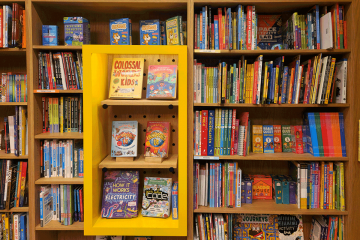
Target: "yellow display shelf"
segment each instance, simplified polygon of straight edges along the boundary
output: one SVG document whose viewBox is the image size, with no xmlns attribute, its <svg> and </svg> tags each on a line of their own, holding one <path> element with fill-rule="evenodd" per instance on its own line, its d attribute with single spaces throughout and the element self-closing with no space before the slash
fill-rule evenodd
<svg viewBox="0 0 360 240">
<path fill-rule="evenodd" d="M 178 156 L 177 154 L 173 154 L 168 157 L 168 158 L 164 159 L 162 163 L 157 163 L 147 162 L 146 163 L 145 158 L 142 154 L 133 160 L 135 161 L 123 162 L 116 162 L 116 158 L 112 157 L 109 155 L 99 164 L 99 168 L 108 168 L 115 169 L 128 168 L 126 169 L 133 168 L 145 168 L 143 169 L 150 168 L 177 168 L 177 164 Z"/>
<path fill-rule="evenodd" d="M 84 170 L 85 174 L 84 179 L 84 235 L 108 235 L 135 236 L 140 234 L 144 236 L 187 236 L 187 230 L 187 112 L 187 46 L 141 46 L 137 45 L 127 46 L 93 45 L 83 45 L 84 91 L 84 153 Z M 101 208 L 103 187 L 102 183 L 103 173 L 99 165 L 110 153 L 111 121 L 124 119 L 134 121 L 137 117 L 143 119 L 143 111 L 148 111 L 146 119 L 141 121 L 158 120 L 158 111 L 163 111 L 160 121 L 176 121 L 176 145 L 172 144 L 172 148 L 179 150 L 172 152 L 178 154 L 178 166 L 176 174 L 166 176 L 176 176 L 179 184 L 179 193 L 178 201 L 179 205 L 178 220 L 173 220 L 171 216 L 167 219 L 138 217 L 130 219 L 107 219 L 101 217 Z M 171 103 L 178 102 L 178 107 L 171 110 L 154 104 L 139 106 L 132 116 L 122 112 L 135 111 L 132 107 L 137 102 L 126 102 L 117 113 L 110 116 L 111 109 L 102 108 L 102 103 L 108 99 L 109 80 L 112 61 L 112 57 L 140 57 L 146 59 L 146 64 L 160 65 L 157 60 L 161 58 L 161 64 L 178 64 L 178 100 Z M 139 197 L 141 201 L 143 189 L 139 189 Z M 145 99 L 138 102 L 147 102 Z M 141 176 L 140 182 L 144 180 Z M 142 208 L 140 203 L 138 207 Z"/>
<path fill-rule="evenodd" d="M 178 106 L 178 101 L 176 100 L 150 100 L 146 99 L 132 100 L 120 100 L 108 99 L 101 102 L 102 105 L 117 106 L 123 105 L 136 106 L 170 106 L 168 105 Z"/>
</svg>

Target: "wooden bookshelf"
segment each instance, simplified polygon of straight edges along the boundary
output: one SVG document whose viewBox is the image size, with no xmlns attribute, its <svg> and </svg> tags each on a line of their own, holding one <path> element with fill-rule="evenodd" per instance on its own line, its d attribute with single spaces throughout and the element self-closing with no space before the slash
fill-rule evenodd
<svg viewBox="0 0 360 240">
<path fill-rule="evenodd" d="M 56 90 L 58 89 L 50 90 L 41 89 L 38 89 L 34 90 L 34 93 L 39 94 L 51 93 L 68 94 L 83 93 L 83 90 Z"/>
<path fill-rule="evenodd" d="M 0 210 L 0 213 L 15 213 L 19 212 L 20 213 L 25 212 L 29 212 L 29 207 L 15 207 L 13 208 L 12 208 L 8 210 Z"/>
<path fill-rule="evenodd" d="M 83 139 L 83 133 L 75 132 L 66 132 L 64 133 L 42 133 L 35 135 L 35 139 Z"/>
<path fill-rule="evenodd" d="M 268 56 L 277 55 L 291 56 L 300 55 L 314 55 L 322 53 L 322 54 L 337 55 L 341 55 L 345 54 L 350 53 L 350 50 L 346 49 L 338 49 L 328 50 L 324 49 L 306 50 L 210 50 L 194 49 L 194 51 L 195 57 L 200 56 L 227 56 L 225 57 L 237 55 L 252 56 L 264 55 Z"/>
<path fill-rule="evenodd" d="M 132 100 L 118 100 L 108 99 L 101 102 L 102 105 L 115 106 L 160 106 L 168 106 L 172 105 L 174 106 L 178 106 L 179 102 L 176 100 L 150 100 L 146 99 Z"/>
<path fill-rule="evenodd" d="M 15 154 L 7 154 L 6 155 L 5 150 L 0 150 L 0 159 L 20 159 L 18 160 L 28 159 L 28 155 L 15 156 Z"/>
<path fill-rule="evenodd" d="M 71 178 L 55 177 L 52 177 L 48 178 L 41 178 L 35 181 L 35 184 L 38 185 L 56 184 L 83 184 L 84 180 L 85 179 L 77 177 Z"/>
<path fill-rule="evenodd" d="M 26 106 L 27 104 L 27 102 L 0 102 L 0 106 Z"/>
<path fill-rule="evenodd" d="M 343 104 L 339 103 L 325 104 L 262 104 L 256 105 L 258 104 L 254 104 L 236 103 L 238 104 L 228 103 L 221 104 L 215 103 L 194 103 L 195 108 L 196 107 L 225 107 L 232 108 L 230 107 L 237 108 L 349 108 L 350 104 L 347 103 Z"/>
<path fill-rule="evenodd" d="M 75 222 L 71 225 L 66 225 L 68 226 L 62 225 L 59 221 L 53 220 L 46 225 L 47 226 L 41 227 L 39 223 L 36 227 L 36 230 L 42 231 L 40 230 L 46 231 L 50 231 L 48 230 L 55 231 L 66 231 L 83 230 L 84 228 L 84 223 L 82 222 Z M 69 235 L 71 235 L 70 233 Z"/>
<path fill-rule="evenodd" d="M 67 46 L 63 45 L 53 46 L 34 45 L 33 48 L 33 49 L 42 50 L 54 50 L 58 51 L 71 50 L 82 50 L 82 46 Z"/>
<path fill-rule="evenodd" d="M 109 155 L 99 164 L 99 168 L 101 169 L 105 168 L 114 169 L 123 169 L 123 168 L 127 169 L 134 168 L 138 169 L 139 168 L 143 169 L 150 168 L 150 169 L 155 168 L 177 168 L 178 155 L 176 154 L 172 154 L 166 159 L 161 163 L 155 163 L 147 162 L 145 161 L 145 157 L 142 155 L 137 157 L 134 161 L 124 162 L 116 162 L 116 159 L 112 157 Z"/>
</svg>

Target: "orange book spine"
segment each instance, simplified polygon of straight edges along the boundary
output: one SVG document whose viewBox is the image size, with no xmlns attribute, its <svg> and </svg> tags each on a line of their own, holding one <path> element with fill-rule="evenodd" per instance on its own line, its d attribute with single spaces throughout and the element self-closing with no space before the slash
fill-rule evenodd
<svg viewBox="0 0 360 240">
<path fill-rule="evenodd" d="M 22 48 L 26 48 L 26 14 L 25 16 L 26 12 L 25 10 L 21 10 L 23 11 L 23 18 L 22 33 Z"/>
<path fill-rule="evenodd" d="M 344 28 L 343 32 L 344 30 L 344 48 L 347 49 L 348 48 L 347 45 L 347 21 L 343 21 Z"/>
<path fill-rule="evenodd" d="M 333 138 L 334 149 L 334 153 L 335 157 L 342 157 L 341 140 L 340 134 L 340 130 L 338 114 L 336 113 L 330 113 L 331 117 L 331 123 Z"/>
<path fill-rule="evenodd" d="M 21 182 L 22 172 L 23 162 L 20 162 L 19 173 L 17 181 L 17 186 L 16 201 L 16 206 L 14 207 L 19 207 L 20 194 L 21 188 Z"/>
<path fill-rule="evenodd" d="M 288 95 L 289 96 L 288 99 L 288 104 L 291 104 L 293 91 L 292 92 L 294 80 L 295 70 L 295 68 L 292 68 L 291 71 L 291 76 Z"/>
</svg>

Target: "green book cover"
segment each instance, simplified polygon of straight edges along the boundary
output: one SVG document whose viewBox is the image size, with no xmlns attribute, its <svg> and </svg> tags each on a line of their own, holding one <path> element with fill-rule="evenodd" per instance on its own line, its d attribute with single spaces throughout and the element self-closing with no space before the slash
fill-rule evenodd
<svg viewBox="0 0 360 240">
<path fill-rule="evenodd" d="M 281 126 L 282 130 L 282 151 L 285 152 L 292 152 L 291 143 L 291 129 L 290 125 L 283 125 Z"/>
<path fill-rule="evenodd" d="M 316 128 L 317 135 L 319 148 L 319 153 L 322 158 L 324 156 L 324 152 L 323 145 L 322 136 L 320 120 L 320 116 L 318 112 L 315 112 L 314 114 L 315 118 Z"/>
</svg>

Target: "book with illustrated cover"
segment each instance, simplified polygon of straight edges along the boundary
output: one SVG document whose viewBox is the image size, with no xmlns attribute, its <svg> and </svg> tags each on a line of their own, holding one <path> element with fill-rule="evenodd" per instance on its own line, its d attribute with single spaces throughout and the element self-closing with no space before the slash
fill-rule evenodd
<svg viewBox="0 0 360 240">
<path fill-rule="evenodd" d="M 181 16 L 176 16 L 166 20 L 166 29 L 167 45 L 181 45 L 181 27 L 182 25 L 181 20 Z"/>
<path fill-rule="evenodd" d="M 109 98 L 118 99 L 141 99 L 142 85 L 143 80 L 144 60 L 143 58 L 114 58 L 113 60 L 110 84 L 109 94 Z"/>
<path fill-rule="evenodd" d="M 263 125 L 263 133 L 264 149 L 264 153 L 274 153 L 274 138 L 273 129 L 273 125 Z"/>
<path fill-rule="evenodd" d="M 140 45 L 161 45 L 160 40 L 160 22 L 157 18 L 157 20 L 141 20 L 140 23 Z"/>
<path fill-rule="evenodd" d="M 253 152 L 256 153 L 263 153 L 263 138 L 262 125 L 253 125 Z"/>
<path fill-rule="evenodd" d="M 177 65 L 150 65 L 148 69 L 148 73 L 147 88 L 146 98 L 151 99 L 176 99 L 177 83 Z"/>
<path fill-rule="evenodd" d="M 102 205 L 101 216 L 104 218 L 130 218 L 138 216 L 138 209 L 137 205 L 138 199 L 139 175 L 139 171 L 106 171 L 104 174 L 104 181 L 103 190 Z"/>
<path fill-rule="evenodd" d="M 137 157 L 138 125 L 138 121 L 113 121 L 112 128 L 111 153 L 111 157 Z"/>
<path fill-rule="evenodd" d="M 238 214 L 234 214 L 235 219 L 234 220 L 234 226 L 233 230 L 234 236 L 234 240 L 252 240 L 256 239 L 267 240 L 272 240 L 279 239 L 278 222 L 277 215 L 256 215 Z"/>
<path fill-rule="evenodd" d="M 303 228 L 302 216 L 300 215 L 295 215 L 297 216 L 291 215 L 278 215 L 278 224 L 279 236 L 280 240 L 302 240 L 304 239 Z"/>
<path fill-rule="evenodd" d="M 276 50 L 283 49 L 282 44 L 282 20 L 281 15 L 257 15 L 257 46 L 259 49 L 268 50 Z"/>
<path fill-rule="evenodd" d="M 123 18 L 121 19 L 116 19 L 110 20 L 109 27 L 110 25 L 110 45 L 132 45 L 132 40 L 131 38 L 132 34 L 131 23 L 131 19 L 127 18 Z"/>
<path fill-rule="evenodd" d="M 144 182 L 144 186 L 142 206 L 142 215 L 148 217 L 155 217 L 166 218 L 170 216 L 171 197 L 172 179 L 170 178 L 165 178 L 145 177 Z"/>
<path fill-rule="evenodd" d="M 169 150 L 170 132 L 170 122 L 148 122 L 147 125 L 145 143 L 145 157 L 154 157 L 167 158 L 168 156 Z"/>
</svg>

